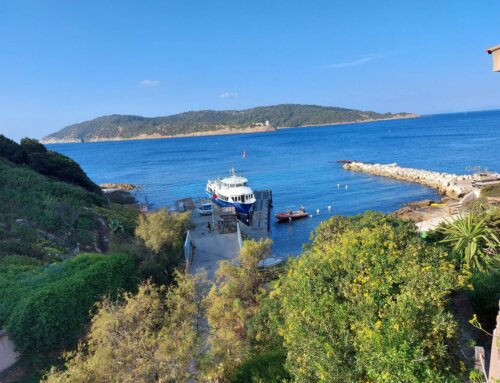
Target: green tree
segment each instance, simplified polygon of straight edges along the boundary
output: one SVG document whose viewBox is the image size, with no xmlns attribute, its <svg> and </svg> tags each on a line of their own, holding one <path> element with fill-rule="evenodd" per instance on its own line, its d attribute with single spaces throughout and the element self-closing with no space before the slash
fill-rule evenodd
<svg viewBox="0 0 500 383">
<path fill-rule="evenodd" d="M 175 269 L 178 268 L 183 261 L 183 246 L 184 236 L 191 224 L 190 217 L 190 213 L 170 213 L 166 209 L 162 209 L 156 212 L 140 215 L 135 233 L 141 242 L 136 247 L 131 249 L 139 265 L 139 271 L 142 277 L 152 277 L 155 283 L 168 283 Z"/>
<path fill-rule="evenodd" d="M 321 225 L 317 230 L 313 243 L 301 257 L 293 261 L 273 293 L 281 304 L 281 311 L 284 319 L 280 329 L 287 352 L 287 367 L 296 382 L 353 382 L 358 381 L 381 382 L 445 382 L 458 381 L 453 371 L 453 358 L 450 351 L 450 344 L 454 339 L 456 324 L 446 309 L 447 295 L 463 284 L 465 278 L 458 274 L 454 263 L 448 260 L 447 254 L 438 248 L 426 244 L 403 223 L 399 224 L 391 218 L 370 213 L 364 217 L 344 218 L 346 225 L 339 225 L 338 219 Z"/>
<path fill-rule="evenodd" d="M 14 141 L 8 138 L 3 135 L 0 135 L 0 157 L 2 157 L 9 161 L 10 161 L 16 164 L 21 164 L 26 162 L 26 155 L 21 146 Z"/>
<path fill-rule="evenodd" d="M 190 223 L 190 213 L 171 213 L 165 209 L 161 209 L 156 212 L 139 216 L 139 222 L 135 232 L 138 237 L 142 239 L 147 247 L 154 252 L 158 253 L 164 248 L 169 246 L 175 242 L 182 241 L 183 236 L 189 227 Z"/>
<path fill-rule="evenodd" d="M 247 333 L 248 320 L 258 311 L 259 303 L 258 296 L 264 292 L 259 279 L 258 262 L 266 257 L 270 253 L 272 241 L 268 240 L 255 241 L 249 240 L 244 242 L 236 265 L 227 261 L 220 262 L 216 275 L 216 280 L 209 292 L 207 299 L 207 317 L 210 331 L 208 338 L 212 360 L 212 368 L 208 375 L 213 378 L 225 378 L 231 373 L 233 369 L 247 357 L 250 349 Z"/>
<path fill-rule="evenodd" d="M 121 382 L 168 383 L 192 381 L 197 376 L 198 362 L 201 357 L 200 341 L 202 337 L 199 324 L 202 313 L 202 293 L 203 277 L 184 275 L 176 273 L 176 286 L 167 289 L 163 287 L 156 287 L 149 282 L 142 283 L 137 294 L 126 294 L 122 303 L 106 299 L 98 305 L 97 314 L 93 317 L 91 328 L 88 336 L 75 352 L 67 354 L 66 368 L 63 372 L 53 368 L 47 375 L 44 381 L 48 383 Z"/>
</svg>

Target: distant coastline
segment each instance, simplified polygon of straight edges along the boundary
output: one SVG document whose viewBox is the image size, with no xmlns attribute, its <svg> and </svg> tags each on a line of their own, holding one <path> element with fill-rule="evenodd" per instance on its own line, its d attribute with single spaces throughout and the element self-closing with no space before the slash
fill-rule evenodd
<svg viewBox="0 0 500 383">
<path fill-rule="evenodd" d="M 289 129 L 298 129 L 316 127 L 329 126 L 340 125 L 355 124 L 375 122 L 384 121 L 394 120 L 409 119 L 421 118 L 422 116 L 417 114 L 410 113 L 403 115 L 399 114 L 389 118 L 371 119 L 346 122 L 327 123 L 323 124 L 309 124 L 300 126 L 292 127 L 277 127 L 276 130 Z"/>
<path fill-rule="evenodd" d="M 339 122 L 319 124 L 309 124 L 298 126 L 280 127 L 266 126 L 262 126 L 242 128 L 232 128 L 228 127 L 220 129 L 188 133 L 183 133 L 172 135 L 165 135 L 155 134 L 149 135 L 143 134 L 132 137 L 101 138 L 99 137 L 86 139 L 85 141 L 74 139 L 64 139 L 44 138 L 40 140 L 44 144 L 64 144 L 75 143 L 98 142 L 109 142 L 124 141 L 147 140 L 164 139 L 177 138 L 196 137 L 211 136 L 219 136 L 241 134 L 261 133 L 287 129 L 300 129 L 316 127 L 366 123 L 382 121 L 422 118 L 422 116 L 411 113 L 406 114 L 397 114 L 390 118 L 370 119 L 359 120 L 344 122 Z"/>
</svg>

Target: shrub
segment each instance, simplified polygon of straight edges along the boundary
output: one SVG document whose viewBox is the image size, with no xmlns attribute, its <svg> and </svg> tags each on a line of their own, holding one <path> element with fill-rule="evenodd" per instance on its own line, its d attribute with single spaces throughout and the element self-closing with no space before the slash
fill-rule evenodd
<svg viewBox="0 0 500 383">
<path fill-rule="evenodd" d="M 459 380 L 453 368 L 457 361 L 449 348 L 455 337 L 456 324 L 447 308 L 447 295 L 463 285 L 465 279 L 456 270 L 456 266 L 441 249 L 428 245 L 403 223 L 399 224 L 392 219 L 369 213 L 361 217 L 336 219 L 323 223 L 317 230 L 314 241 L 305 254 L 292 262 L 286 275 L 282 277 L 274 294 L 280 302 L 284 320 L 281 328 L 287 353 L 287 368 L 296 381 L 339 382 L 359 381 L 382 382 L 449 382 Z M 345 225 L 336 225 L 343 220 Z"/>
<path fill-rule="evenodd" d="M 56 178 L 62 181 L 71 183 L 79 186 L 91 192 L 98 194 L 102 194 L 102 192 L 98 185 L 92 182 L 77 163 L 68 157 L 58 153 L 50 151 L 45 152 L 39 151 L 35 151 L 33 152 L 28 152 L 29 164 L 33 169 L 39 173 Z"/>
<path fill-rule="evenodd" d="M 79 241 L 82 248 L 95 250 L 96 236 L 106 231 L 101 230 L 105 223 L 97 216 L 96 212 L 106 211 L 106 199 L 94 193 L 88 192 L 80 187 L 46 177 L 33 171 L 25 166 L 14 165 L 0 157 L 0 198 L 3 202 L 0 206 L 0 253 L 5 254 L 13 254 L 26 255 L 42 258 L 46 255 L 44 248 L 66 248 L 71 251 Z M 41 239 L 50 240 L 54 245 L 40 247 L 36 243 Z M 112 207 L 113 211 L 121 209 L 126 209 Z M 133 228 L 128 231 L 133 233 Z"/>
<path fill-rule="evenodd" d="M 236 368 L 229 379 L 229 383 L 258 383 L 262 382 L 271 383 L 282 383 L 287 381 L 291 378 L 285 369 L 286 354 L 282 351 L 273 351 L 265 353 L 253 355 Z"/>
<path fill-rule="evenodd" d="M 62 181 L 72 183 L 82 187 L 87 190 L 100 195 L 102 192 L 98 185 L 92 182 L 78 164 L 70 158 L 58 153 L 47 150 L 45 146 L 40 143 L 35 139 L 23 138 L 20 145 L 0 134 L 0 156 L 9 161 L 16 164 L 26 164 L 39 173 L 56 178 Z"/>
<path fill-rule="evenodd" d="M 88 337 L 77 351 L 66 356 L 66 368 L 58 371 L 54 367 L 46 377 L 45 382 L 81 382 L 186 382 L 197 381 L 198 363 L 204 350 L 200 346 L 200 342 L 203 338 L 198 330 L 199 320 L 201 313 L 201 292 L 198 287 L 202 280 L 196 276 L 176 274 L 176 284 L 167 289 L 157 287 L 149 283 L 140 284 L 138 294 L 125 294 L 123 303 L 106 299 L 98 305 L 97 313 L 92 320 Z"/>
<path fill-rule="evenodd" d="M 496 268 L 484 273 L 478 273 L 473 275 L 471 279 L 473 290 L 468 292 L 475 310 L 480 316 L 482 321 L 489 329 L 493 330 L 496 316 L 498 312 L 498 304 L 500 300 L 500 269 Z"/>
<path fill-rule="evenodd" d="M 122 289 L 130 290 L 136 282 L 134 263 L 130 256 L 123 254 L 102 255 L 94 254 L 83 254 L 71 260 L 44 267 L 42 272 L 21 278 L 7 288 L 0 291 L 0 301 L 5 302 L 1 307 L 0 318 L 20 351 L 27 355 L 44 353 L 75 345 L 90 317 L 90 312 L 95 302 L 105 295 L 113 295 Z"/>
<path fill-rule="evenodd" d="M 156 283 L 169 283 L 175 269 L 176 269 L 183 263 L 183 244 L 185 234 L 191 224 L 190 217 L 190 213 L 185 213 L 173 214 L 164 209 L 152 213 L 139 215 L 139 218 L 135 233 L 139 239 L 139 243 L 135 248 L 134 255 L 139 266 L 139 273 L 146 278 L 151 276 Z"/>
<path fill-rule="evenodd" d="M 0 135 L 0 157 L 1 157 L 16 164 L 20 164 L 25 163 L 26 159 L 26 155 L 20 145 L 13 141 L 7 138 L 3 135 Z"/>
<path fill-rule="evenodd" d="M 481 190 L 481 196 L 486 197 L 500 197 L 500 183 L 495 184 L 489 185 L 484 186 Z"/>
</svg>

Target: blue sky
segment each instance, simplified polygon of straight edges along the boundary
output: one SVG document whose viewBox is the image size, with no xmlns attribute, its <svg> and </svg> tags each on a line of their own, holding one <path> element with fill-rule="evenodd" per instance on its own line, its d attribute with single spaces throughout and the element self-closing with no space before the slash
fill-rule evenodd
<svg viewBox="0 0 500 383">
<path fill-rule="evenodd" d="M 410 111 L 425 114 L 481 109 L 500 108 L 500 74 L 491 72 L 491 59 L 483 49 L 500 43 L 500 1 L 494 0 L 354 1 L 232 0 L 166 1 L 49 1 L 0 0 L 0 132 L 15 139 L 26 136 L 38 138 L 73 123 L 112 113 L 155 116 L 202 109 L 235 109 L 282 103 L 299 103 L 338 106 L 382 112 Z"/>
</svg>

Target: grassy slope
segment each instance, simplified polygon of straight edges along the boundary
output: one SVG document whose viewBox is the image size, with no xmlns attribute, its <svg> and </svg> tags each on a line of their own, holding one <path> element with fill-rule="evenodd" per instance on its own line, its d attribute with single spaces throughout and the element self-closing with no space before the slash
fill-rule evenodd
<svg viewBox="0 0 500 383">
<path fill-rule="evenodd" d="M 0 236 L 0 257 L 12 255 L 22 255 L 50 261 L 71 256 L 73 251 L 79 245 L 80 251 L 98 251 L 105 250 L 108 244 L 109 231 L 107 224 L 114 218 L 118 218 L 130 232 L 133 228 L 137 213 L 129 209 L 108 203 L 104 197 L 77 186 L 42 175 L 25 165 L 16 165 L 0 157 Z"/>
<path fill-rule="evenodd" d="M 118 288 L 131 288 L 122 281 L 137 281 L 134 260 L 128 255 L 106 254 L 102 255 L 90 254 L 73 258 L 77 251 L 106 251 L 112 236 L 108 224 L 116 218 L 124 228 L 124 233 L 119 235 L 125 240 L 132 239 L 138 212 L 108 201 L 75 162 L 64 156 L 51 152 L 31 152 L 26 148 L 0 136 L 0 241 L 0 327 L 8 330 L 14 339 L 21 337 L 19 329 L 12 326 L 20 320 L 11 320 L 11 316 L 23 314 L 24 306 L 32 305 L 35 311 L 25 318 L 32 317 L 35 322 L 33 326 L 22 326 L 26 333 L 21 335 L 44 342 L 50 340 L 44 329 L 60 327 L 57 321 L 61 320 L 72 326 L 72 341 L 84 328 L 90 307 L 104 294 L 114 292 Z M 28 357 L 24 356 L 11 374 L 15 376 L 29 376 L 26 381 L 39 381 L 39 369 L 44 369 L 57 362 L 58 348 L 47 346 L 48 353 Z M 45 315 L 35 304 L 41 298 L 35 294 L 45 294 L 47 311 L 56 313 L 59 319 L 45 323 L 37 318 L 38 313 Z M 55 343 L 70 344 L 59 335 L 54 332 Z M 81 265 L 84 259 L 87 263 L 83 271 L 76 270 L 75 265 Z M 125 268 L 115 269 L 120 262 L 126 262 Z M 117 278 L 117 283 L 109 284 Z M 109 263 L 108 269 L 103 268 Z M 57 299 L 63 300 L 56 304 Z"/>
</svg>

